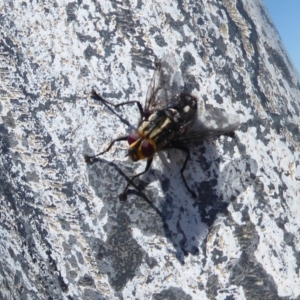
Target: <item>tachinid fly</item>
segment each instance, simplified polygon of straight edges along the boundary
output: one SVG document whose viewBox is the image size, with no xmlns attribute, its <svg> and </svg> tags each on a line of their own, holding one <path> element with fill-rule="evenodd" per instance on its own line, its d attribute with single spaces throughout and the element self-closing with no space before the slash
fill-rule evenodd
<svg viewBox="0 0 300 300">
<path fill-rule="evenodd" d="M 197 103 L 197 99 L 193 96 L 184 92 L 184 83 L 174 55 L 170 54 L 165 56 L 158 62 L 150 85 L 146 97 L 144 109 L 139 101 L 130 101 L 114 105 L 105 100 L 94 91 L 92 97 L 111 106 L 118 107 L 129 104 L 137 104 L 141 117 L 137 130 L 128 136 L 119 137 L 111 142 L 107 149 L 93 156 L 85 156 L 85 162 L 92 163 L 94 158 L 103 154 L 109 150 L 115 142 L 127 140 L 129 145 L 128 155 L 133 161 L 137 161 L 141 159 L 147 159 L 146 167 L 144 171 L 132 177 L 119 198 L 125 201 L 128 188 L 134 179 L 148 171 L 150 167 L 155 153 L 159 151 L 171 148 L 175 148 L 185 152 L 186 156 L 180 171 L 181 176 L 188 191 L 196 198 L 196 194 L 190 189 L 183 174 L 190 156 L 189 145 L 196 144 L 205 139 L 216 137 L 223 135 L 231 135 L 235 129 L 239 126 L 240 122 L 238 115 L 231 115 L 227 114 L 221 110 L 214 108 L 199 110 Z"/>
</svg>

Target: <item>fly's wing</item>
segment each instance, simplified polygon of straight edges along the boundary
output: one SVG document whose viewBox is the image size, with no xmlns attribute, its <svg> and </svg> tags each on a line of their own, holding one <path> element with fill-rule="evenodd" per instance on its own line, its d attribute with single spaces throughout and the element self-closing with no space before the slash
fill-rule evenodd
<svg viewBox="0 0 300 300">
<path fill-rule="evenodd" d="M 241 122 L 240 117 L 237 115 L 227 113 L 219 109 L 215 108 L 210 108 L 201 113 L 191 126 L 182 136 L 178 136 L 174 142 L 178 144 L 185 144 L 185 145 L 198 143 L 203 140 L 207 139 L 211 139 L 222 135 L 231 133 L 238 128 Z"/>
<path fill-rule="evenodd" d="M 179 101 L 179 95 L 182 91 L 184 87 L 184 82 L 180 71 L 175 58 L 174 54 L 168 54 L 163 57 L 158 63 L 151 82 L 148 89 L 146 97 L 145 111 L 150 112 L 157 110 L 167 108 L 165 107 L 176 105 L 177 101 Z"/>
</svg>

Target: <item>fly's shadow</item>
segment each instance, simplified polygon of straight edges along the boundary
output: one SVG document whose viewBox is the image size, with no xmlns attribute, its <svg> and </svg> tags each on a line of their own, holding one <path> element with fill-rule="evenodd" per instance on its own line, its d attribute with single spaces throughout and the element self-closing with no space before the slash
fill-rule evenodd
<svg viewBox="0 0 300 300">
<path fill-rule="evenodd" d="M 193 161 L 197 161 L 197 171 L 191 176 L 195 178 L 196 173 L 201 179 L 194 180 L 193 186 L 196 190 L 198 196 L 196 200 L 185 196 L 178 185 L 176 189 L 176 181 L 166 192 L 166 201 L 163 202 L 161 210 L 166 224 L 165 236 L 172 242 L 176 250 L 176 255 L 180 262 L 184 263 L 185 256 L 189 254 L 194 255 L 198 255 L 200 250 L 205 252 L 205 245 L 208 231 L 220 215 L 227 215 L 228 204 L 232 204 L 235 210 L 240 209 L 243 204 L 235 200 L 250 186 L 255 184 L 257 171 L 258 167 L 256 161 L 248 156 L 245 156 L 238 159 L 230 159 L 222 169 L 220 169 L 222 158 L 216 156 L 213 161 L 205 159 L 202 153 L 193 157 Z M 212 146 L 210 145 L 208 151 L 212 152 Z"/>
<path fill-rule="evenodd" d="M 220 163 L 220 158 L 216 156 L 214 161 L 208 160 L 204 157 L 203 152 L 206 148 L 214 158 L 212 152 L 213 146 L 204 145 L 200 154 L 193 157 L 193 161 L 197 162 L 198 168 L 196 173 L 201 174 L 202 168 L 207 178 L 202 180 L 195 180 L 193 187 L 197 190 L 199 196 L 196 200 L 191 198 L 187 193 L 183 192 L 184 188 L 179 184 L 181 180 L 172 179 L 169 183 L 175 182 L 172 187 L 167 189 L 164 197 L 153 197 L 149 196 L 148 189 L 144 189 L 147 184 L 145 183 L 138 184 L 134 183 L 133 188 L 128 190 L 128 195 L 133 195 L 138 196 L 138 201 L 133 202 L 129 201 L 123 202 L 115 201 L 115 195 L 119 187 L 115 183 L 125 179 L 129 180 L 123 169 L 116 163 L 108 161 L 104 159 L 99 159 L 99 164 L 94 164 L 91 168 L 89 175 L 89 180 L 97 195 L 101 198 L 112 199 L 104 202 L 109 215 L 115 215 L 119 210 L 127 211 L 131 216 L 131 224 L 135 224 L 146 236 L 150 234 L 161 235 L 165 236 L 173 245 L 175 250 L 175 254 L 179 261 L 183 264 L 187 255 L 199 255 L 199 251 L 204 251 L 207 233 L 209 229 L 214 223 L 218 215 L 226 215 L 228 205 L 235 202 L 236 198 L 248 187 L 254 183 L 256 177 L 257 167 L 256 161 L 247 156 L 239 159 L 231 159 L 221 171 L 219 167 Z M 162 182 L 169 177 L 167 169 L 160 172 L 155 171 L 158 178 L 162 178 Z M 156 213 L 149 218 L 149 209 L 145 206 L 145 202 Z M 171 171 L 174 167 L 171 163 L 168 167 Z M 99 178 L 104 178 L 106 179 L 99 184 Z M 105 191 L 101 186 L 105 185 Z M 177 190 L 173 186 L 177 186 Z"/>
</svg>

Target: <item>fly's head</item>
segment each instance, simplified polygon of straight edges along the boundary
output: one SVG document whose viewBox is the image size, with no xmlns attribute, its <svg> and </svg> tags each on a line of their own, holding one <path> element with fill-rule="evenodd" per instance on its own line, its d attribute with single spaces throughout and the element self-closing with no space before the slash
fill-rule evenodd
<svg viewBox="0 0 300 300">
<path fill-rule="evenodd" d="M 133 161 L 137 161 L 141 159 L 150 158 L 155 154 L 156 150 L 156 146 L 153 140 L 145 138 L 143 135 L 138 132 L 133 132 L 135 133 L 131 133 L 128 137 L 128 142 L 129 146 L 128 155 Z"/>
</svg>

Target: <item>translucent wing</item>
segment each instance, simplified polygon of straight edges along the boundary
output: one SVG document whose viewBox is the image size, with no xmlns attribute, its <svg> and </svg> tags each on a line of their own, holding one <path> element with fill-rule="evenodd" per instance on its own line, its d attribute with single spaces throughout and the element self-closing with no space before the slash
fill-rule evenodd
<svg viewBox="0 0 300 300">
<path fill-rule="evenodd" d="M 154 73 L 152 80 L 147 91 L 145 107 L 145 111 L 152 112 L 156 110 L 163 109 L 171 105 L 175 105 L 179 99 L 179 95 L 183 90 L 184 86 L 184 82 L 180 71 L 175 58 L 174 54 L 168 54 L 163 57 L 157 64 L 157 68 Z"/>
<path fill-rule="evenodd" d="M 178 144 L 185 144 L 185 145 L 198 143 L 205 139 L 209 139 L 230 133 L 237 129 L 241 122 L 240 117 L 237 115 L 229 114 L 219 109 L 215 108 L 210 108 L 201 113 L 191 126 L 185 133 L 184 135 L 178 137 L 174 142 Z"/>
</svg>

